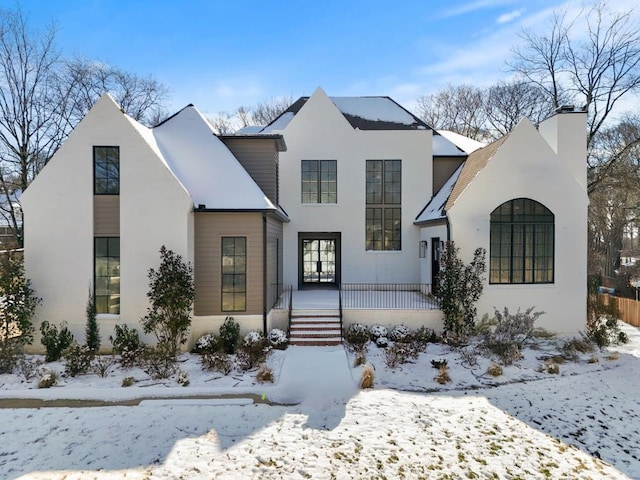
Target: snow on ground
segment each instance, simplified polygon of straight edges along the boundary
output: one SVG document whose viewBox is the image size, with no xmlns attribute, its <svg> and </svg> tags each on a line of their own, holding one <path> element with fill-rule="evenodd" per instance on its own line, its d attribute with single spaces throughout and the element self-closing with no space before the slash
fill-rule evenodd
<svg viewBox="0 0 640 480">
<path fill-rule="evenodd" d="M 539 372 L 544 358 L 554 353 L 548 344 L 526 352 L 525 358 L 496 378 L 484 375 L 489 361 L 478 357 L 475 367 L 440 345 L 432 345 L 414 362 L 391 371 L 384 366 L 382 351 L 370 346 L 367 358 L 376 368 L 375 389 L 363 391 L 354 389 L 362 367 L 352 367 L 352 355 L 337 347 L 291 347 L 271 358 L 277 382 L 273 387 L 255 383 L 254 372 L 242 375 L 234 370 L 231 379 L 209 380 L 189 355 L 181 367 L 189 373 L 192 384 L 186 388 L 167 381 L 164 385 L 120 387 L 121 371 L 111 380 L 85 376 L 67 380 L 67 385 L 47 390 L 49 398 L 63 398 L 65 391 L 92 391 L 84 397 L 118 399 L 114 391 L 126 391 L 128 396 L 182 396 L 250 391 L 274 400 L 300 402 L 294 405 L 272 405 L 235 398 L 197 401 L 193 399 L 143 401 L 140 405 L 85 408 L 32 408 L 0 409 L 0 479 L 79 479 L 340 478 L 495 478 L 499 479 L 534 478 L 640 478 L 640 402 L 636 380 L 640 374 L 640 330 L 625 325 L 632 343 L 609 350 L 581 356 L 578 361 L 559 364 L 559 375 Z M 0 378 L 0 396 L 32 398 L 42 391 L 4 374 Z M 443 386 L 433 380 L 437 372 L 431 365 L 431 359 L 447 359 L 452 381 Z M 597 357 L 597 364 L 586 361 Z"/>
</svg>

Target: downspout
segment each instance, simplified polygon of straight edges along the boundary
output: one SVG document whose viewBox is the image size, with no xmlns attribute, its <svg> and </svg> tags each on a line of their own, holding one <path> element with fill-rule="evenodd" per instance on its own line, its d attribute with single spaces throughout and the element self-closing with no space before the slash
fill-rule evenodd
<svg viewBox="0 0 640 480">
<path fill-rule="evenodd" d="M 267 335 L 267 294 L 268 290 L 267 281 L 267 221 L 266 212 L 262 212 L 263 236 L 263 293 L 263 333 L 266 338 Z"/>
</svg>

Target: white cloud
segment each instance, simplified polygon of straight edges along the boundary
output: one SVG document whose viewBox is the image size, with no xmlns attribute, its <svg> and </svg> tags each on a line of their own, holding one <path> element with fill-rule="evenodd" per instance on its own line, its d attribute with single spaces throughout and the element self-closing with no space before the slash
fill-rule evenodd
<svg viewBox="0 0 640 480">
<path fill-rule="evenodd" d="M 519 10 L 514 10 L 510 12 L 500 15 L 496 21 L 499 24 L 503 24 L 508 23 L 516 19 L 521 16 L 524 11 L 524 9 L 517 9 Z"/>
<path fill-rule="evenodd" d="M 450 18 L 484 9 L 498 7 L 513 4 L 515 0 L 476 0 L 474 1 L 465 3 L 461 5 L 445 10 L 440 13 L 440 18 Z"/>
</svg>

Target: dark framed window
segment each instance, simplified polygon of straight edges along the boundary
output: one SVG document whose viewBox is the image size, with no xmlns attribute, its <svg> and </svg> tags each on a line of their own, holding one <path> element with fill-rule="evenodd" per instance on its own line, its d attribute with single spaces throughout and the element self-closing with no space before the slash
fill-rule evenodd
<svg viewBox="0 0 640 480">
<path fill-rule="evenodd" d="M 402 175 L 401 160 L 366 160 L 366 167 L 366 250 L 401 250 L 401 179 Z"/>
<path fill-rule="evenodd" d="M 490 222 L 490 284 L 527 284 L 554 283 L 554 214 L 542 204 L 530 199 L 520 198 L 506 202 L 498 207 L 491 213 Z"/>
<path fill-rule="evenodd" d="M 119 147 L 115 146 L 93 146 L 94 170 L 94 194 L 99 195 L 119 195 Z"/>
<path fill-rule="evenodd" d="M 225 312 L 240 311 L 246 311 L 246 282 L 247 262 L 246 237 L 222 237 L 222 295 L 221 310 Z"/>
<path fill-rule="evenodd" d="M 337 203 L 337 160 L 302 160 L 301 182 L 302 203 Z"/>
<path fill-rule="evenodd" d="M 101 313 L 120 314 L 120 241 L 119 237 L 94 237 L 94 293 L 96 313 Z"/>
</svg>

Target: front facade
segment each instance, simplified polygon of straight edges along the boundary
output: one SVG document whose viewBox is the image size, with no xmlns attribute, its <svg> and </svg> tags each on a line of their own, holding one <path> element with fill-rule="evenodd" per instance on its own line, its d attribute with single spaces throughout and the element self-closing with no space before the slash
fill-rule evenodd
<svg viewBox="0 0 640 480">
<path fill-rule="evenodd" d="M 423 290 L 437 281 L 440 252 L 445 241 L 453 240 L 467 262 L 477 246 L 487 249 L 488 273 L 478 313 L 493 313 L 493 307 L 535 308 L 548 312 L 538 321 L 554 332 L 576 331 L 584 326 L 586 287 L 586 172 L 585 113 L 560 113 L 535 128 L 526 119 L 507 137 L 472 153 L 469 143 L 435 131 L 387 97 L 328 97 L 320 88 L 310 97 L 301 98 L 271 124 L 253 133 L 216 137 L 204 117 L 191 105 L 151 130 L 128 118 L 108 95 L 101 98 L 23 195 L 25 218 L 25 269 L 43 303 L 35 319 L 68 323 L 77 339 L 83 336 L 87 298 L 94 295 L 103 338 L 108 338 L 117 322 L 136 327 L 147 311 L 148 269 L 159 264 L 159 249 L 164 245 L 193 264 L 196 289 L 191 338 L 217 330 L 227 314 L 237 319 L 245 331 L 287 326 L 272 310 L 284 285 L 299 289 L 412 284 Z M 432 312 L 406 311 L 390 320 L 435 326 L 440 317 Z M 379 324 L 386 322 L 379 310 L 362 314 Z"/>
</svg>

